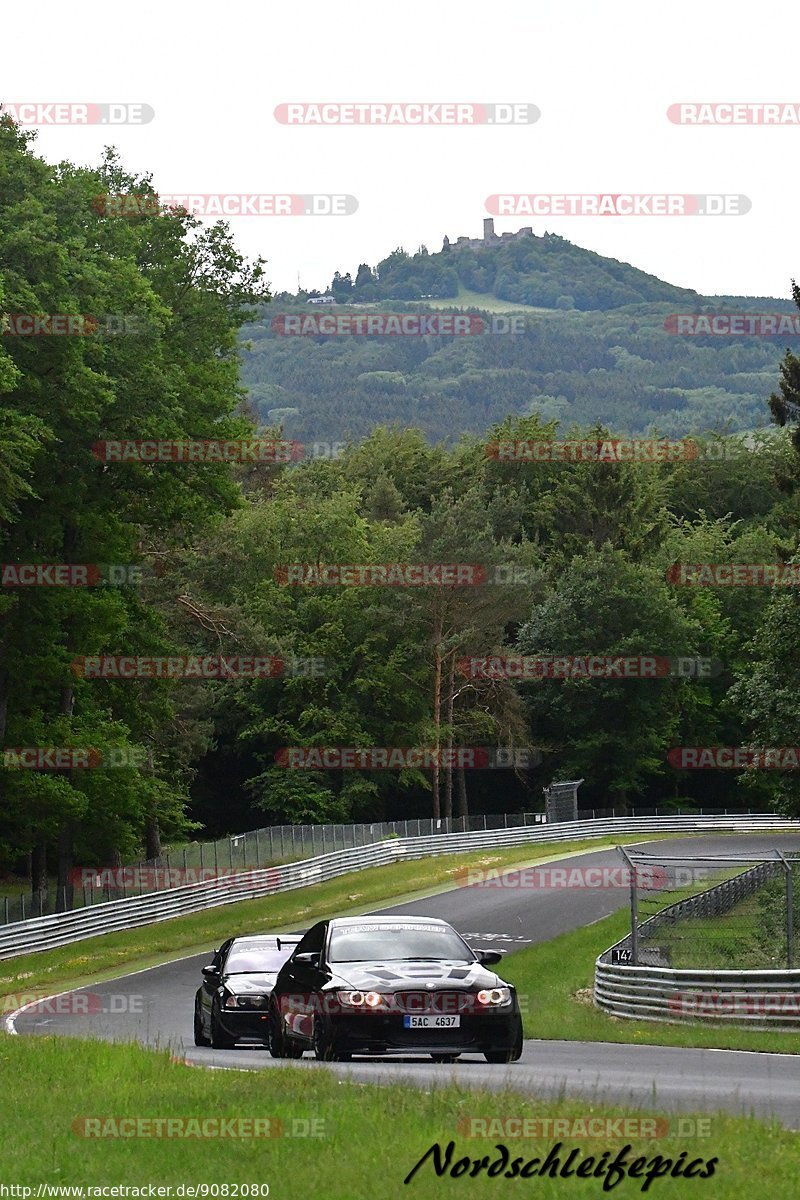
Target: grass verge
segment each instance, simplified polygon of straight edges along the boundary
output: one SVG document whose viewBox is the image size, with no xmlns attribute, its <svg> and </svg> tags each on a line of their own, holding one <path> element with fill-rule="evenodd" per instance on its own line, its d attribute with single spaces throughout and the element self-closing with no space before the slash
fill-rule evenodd
<svg viewBox="0 0 800 1200">
<path fill-rule="evenodd" d="M 201 1184 L 228 1185 L 268 1185 L 272 1200 L 352 1200 L 363 1195 L 383 1200 L 402 1195 L 428 1200 L 445 1196 L 502 1195 L 504 1177 L 436 1175 L 430 1157 L 404 1188 L 403 1181 L 433 1144 L 455 1143 L 452 1164 L 461 1158 L 497 1160 L 499 1144 L 507 1147 L 510 1159 L 543 1158 L 561 1140 L 560 1163 L 576 1148 L 573 1169 L 588 1156 L 608 1162 L 628 1144 L 627 1160 L 659 1156 L 673 1164 L 715 1159 L 713 1180 L 664 1177 L 655 1181 L 648 1194 L 682 1200 L 694 1194 L 721 1200 L 736 1200 L 758 1180 L 760 1193 L 777 1200 L 797 1196 L 796 1135 L 775 1124 L 720 1115 L 705 1119 L 707 1136 L 685 1136 L 693 1118 L 653 1119 L 659 1137 L 623 1136 L 617 1130 L 595 1139 L 553 1135 L 552 1127 L 540 1128 L 537 1137 L 506 1136 L 470 1137 L 471 1120 L 623 1118 L 626 1111 L 579 1100 L 544 1102 L 506 1092 L 472 1091 L 447 1084 L 446 1068 L 442 1068 L 443 1086 L 424 1090 L 402 1084 L 389 1088 L 348 1082 L 327 1071 L 281 1067 L 258 1072 L 204 1072 L 170 1060 L 169 1055 L 132 1046 L 64 1040 L 0 1038 L 0 1075 L 11 1095 L 13 1081 L 25 1080 L 25 1102 L 4 1125 L 1 1182 L 31 1187 L 35 1196 L 38 1185 L 145 1187 Z M 270 1137 L 109 1137 L 121 1128 L 106 1122 L 127 1118 L 259 1119 L 269 1121 Z M 603 1178 L 555 1178 L 535 1176 L 514 1191 L 549 1199 L 604 1194 Z M 613 1187 L 615 1197 L 641 1196 L 647 1178 L 626 1178 Z M 99 1122 L 92 1127 L 82 1123 L 87 1116 Z"/>
<path fill-rule="evenodd" d="M 629 932 L 629 913 L 621 911 L 591 925 L 509 955 L 503 964 L 503 975 L 518 988 L 525 1010 L 525 1037 L 534 1038 L 718 1048 L 793 1053 L 798 1053 L 798 1034 L 754 1030 L 707 1023 L 697 1024 L 642 1021 L 614 1017 L 593 1006 L 592 995 L 595 957 Z"/>
</svg>

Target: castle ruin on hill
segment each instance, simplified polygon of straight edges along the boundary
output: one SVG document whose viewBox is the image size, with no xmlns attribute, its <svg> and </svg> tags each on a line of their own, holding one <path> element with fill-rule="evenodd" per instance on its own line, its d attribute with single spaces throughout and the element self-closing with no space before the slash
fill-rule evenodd
<svg viewBox="0 0 800 1200">
<path fill-rule="evenodd" d="M 455 242 L 450 242 L 449 238 L 445 235 L 443 242 L 442 250 L 468 248 L 476 248 L 534 236 L 532 227 L 524 227 L 515 232 L 505 232 L 499 235 L 494 232 L 494 218 L 485 218 L 483 222 L 483 238 L 458 237 Z"/>
</svg>

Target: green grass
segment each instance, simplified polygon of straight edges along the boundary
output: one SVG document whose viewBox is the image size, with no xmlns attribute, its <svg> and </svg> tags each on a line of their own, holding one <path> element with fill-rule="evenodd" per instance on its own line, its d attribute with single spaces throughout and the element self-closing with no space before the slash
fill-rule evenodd
<svg viewBox="0 0 800 1200">
<path fill-rule="evenodd" d="M 655 936 L 657 943 L 670 951 L 672 966 L 676 968 L 731 969 L 753 970 L 764 969 L 787 969 L 785 938 L 769 938 L 764 923 L 764 915 L 756 892 L 740 901 L 733 909 L 716 917 L 700 917 L 682 921 L 659 930 Z"/>
<path fill-rule="evenodd" d="M 468 1091 L 447 1083 L 447 1067 L 442 1068 L 442 1087 L 420 1089 L 402 1084 L 384 1087 L 351 1083 L 324 1069 L 306 1070 L 288 1066 L 253 1072 L 203 1071 L 172 1061 L 166 1052 L 146 1051 L 137 1046 L 38 1038 L 0 1038 L 0 1077 L 13 1112 L 3 1124 L 3 1150 L 0 1183 L 36 1187 L 40 1184 L 72 1186 L 127 1185 L 268 1184 L 273 1200 L 387 1200 L 406 1195 L 424 1200 L 452 1197 L 532 1195 L 550 1200 L 604 1195 L 601 1179 L 534 1178 L 510 1189 L 503 1178 L 437 1177 L 428 1159 L 405 1188 L 402 1182 L 433 1144 L 456 1143 L 452 1159 L 498 1157 L 497 1144 L 506 1145 L 512 1158 L 545 1157 L 558 1136 L 469 1138 L 459 1123 L 471 1118 L 581 1119 L 625 1116 L 625 1110 L 578 1100 L 543 1102 L 509 1092 Z M 647 1194 L 679 1200 L 692 1196 L 737 1200 L 758 1181 L 758 1193 L 774 1200 L 793 1200 L 797 1193 L 797 1135 L 771 1123 L 714 1114 L 704 1137 L 678 1136 L 674 1126 L 657 1138 L 630 1137 L 628 1162 L 639 1156 L 683 1161 L 717 1158 L 713 1180 L 657 1179 Z M 312 1127 L 320 1137 L 133 1138 L 85 1137 L 79 1132 L 81 1118 L 260 1118 L 295 1134 Z M 612 1159 L 629 1140 L 616 1134 L 596 1140 L 564 1137 L 561 1161 L 572 1148 L 597 1159 L 607 1150 Z M 628 1178 L 613 1188 L 614 1197 L 641 1196 L 645 1180 Z M 24 1080 L 24 1097 L 16 1088 Z"/>
<path fill-rule="evenodd" d="M 643 840 L 641 833 L 609 841 L 594 839 L 570 842 L 529 844 L 434 857 L 361 870 L 327 882 L 255 900 L 241 901 L 136 929 L 92 938 L 60 948 L 0 961 L 0 1013 L 5 997 L 33 989 L 62 990 L 103 979 L 215 947 L 235 931 L 278 931 L 311 925 L 317 919 L 338 914 L 363 912 L 392 900 L 397 903 L 454 887 L 454 874 L 461 868 L 472 865 L 500 868 L 553 860 L 580 852 L 608 849 L 611 845 Z M 647 835 L 649 841 L 676 834 Z"/>
<path fill-rule="evenodd" d="M 503 974 L 519 991 L 524 1012 L 525 1036 L 535 1038 L 683 1046 L 798 1053 L 798 1033 L 782 1033 L 706 1023 L 674 1023 L 616 1018 L 594 1007 L 591 996 L 595 958 L 629 932 L 629 913 L 622 911 L 579 930 L 561 935 L 547 942 L 518 951 L 503 961 Z"/>
</svg>

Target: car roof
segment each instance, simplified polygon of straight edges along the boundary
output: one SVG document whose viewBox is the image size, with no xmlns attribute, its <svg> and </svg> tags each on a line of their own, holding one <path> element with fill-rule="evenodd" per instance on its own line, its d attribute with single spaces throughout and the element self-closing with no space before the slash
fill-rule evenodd
<svg viewBox="0 0 800 1200">
<path fill-rule="evenodd" d="M 411 923 L 421 925 L 439 926 L 452 929 L 448 922 L 438 918 L 410 914 L 408 915 L 376 916 L 355 916 L 332 918 L 329 923 L 332 928 L 345 926 L 353 924 L 358 925 L 367 925 L 372 924 L 405 926 Z"/>
<path fill-rule="evenodd" d="M 280 948 L 283 944 L 290 945 L 298 944 L 301 935 L 290 935 L 250 934 L 248 935 L 240 935 L 233 938 L 233 943 L 274 943 L 276 948 Z"/>
</svg>

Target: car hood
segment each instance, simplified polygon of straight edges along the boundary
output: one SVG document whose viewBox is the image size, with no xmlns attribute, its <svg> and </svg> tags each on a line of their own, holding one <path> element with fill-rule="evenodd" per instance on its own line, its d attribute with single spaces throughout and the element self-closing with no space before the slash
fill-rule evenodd
<svg viewBox="0 0 800 1200">
<path fill-rule="evenodd" d="M 221 981 L 223 987 L 230 993 L 238 995 L 243 994 L 257 993 L 262 994 L 273 989 L 278 972 L 264 972 L 262 973 L 224 975 Z"/>
<path fill-rule="evenodd" d="M 468 990 L 508 986 L 496 974 L 479 963 L 453 960 L 427 961 L 422 960 L 406 962 L 373 960 L 368 962 L 331 963 L 330 968 L 334 977 L 333 984 L 359 990 L 372 990 L 386 992 L 413 990 L 424 988 Z"/>
</svg>

